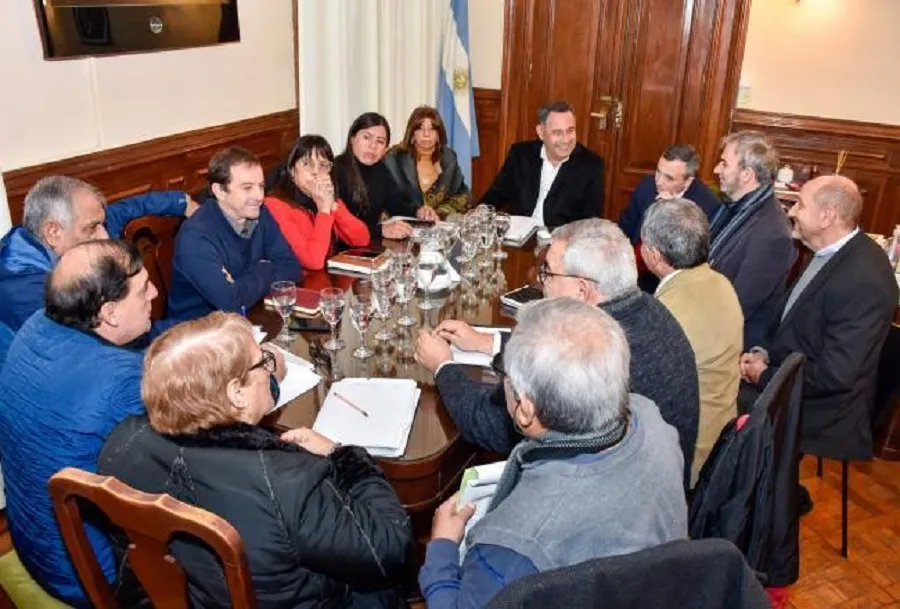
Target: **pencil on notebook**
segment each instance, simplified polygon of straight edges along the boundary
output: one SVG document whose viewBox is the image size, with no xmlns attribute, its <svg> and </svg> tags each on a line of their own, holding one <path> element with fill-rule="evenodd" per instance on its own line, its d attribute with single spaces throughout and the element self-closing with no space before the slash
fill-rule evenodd
<svg viewBox="0 0 900 609">
<path fill-rule="evenodd" d="M 367 417 L 369 416 L 367 412 L 363 409 L 345 397 L 338 393 L 334 391 L 334 395 L 341 400 L 351 407 L 356 410 L 364 416 Z"/>
</svg>

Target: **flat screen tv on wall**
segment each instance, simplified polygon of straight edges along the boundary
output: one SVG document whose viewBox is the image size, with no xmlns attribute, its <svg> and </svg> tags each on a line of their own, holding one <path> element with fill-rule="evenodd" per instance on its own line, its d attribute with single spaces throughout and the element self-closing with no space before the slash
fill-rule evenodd
<svg viewBox="0 0 900 609">
<path fill-rule="evenodd" d="M 240 41 L 237 0 L 34 0 L 36 13 L 46 60 L 187 48 Z"/>
</svg>

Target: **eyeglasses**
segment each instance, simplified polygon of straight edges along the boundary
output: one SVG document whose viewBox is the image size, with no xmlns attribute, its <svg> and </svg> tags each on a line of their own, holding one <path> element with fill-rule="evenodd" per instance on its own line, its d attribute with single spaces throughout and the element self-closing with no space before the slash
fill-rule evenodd
<svg viewBox="0 0 900 609">
<path fill-rule="evenodd" d="M 314 161 L 308 158 L 303 158 L 298 161 L 298 164 L 303 168 L 307 170 L 311 170 L 317 169 L 322 172 L 326 173 L 331 171 L 333 167 L 333 163 L 329 161 Z"/>
<path fill-rule="evenodd" d="M 247 374 L 259 368 L 263 368 L 271 374 L 274 374 L 276 370 L 276 362 L 274 354 L 267 350 L 263 349 L 261 359 L 247 370 Z"/>
<path fill-rule="evenodd" d="M 538 280 L 541 284 L 545 283 L 548 277 L 566 277 L 580 279 L 594 283 L 593 280 L 577 275 L 551 272 L 546 261 L 544 261 L 538 271 L 537 276 Z"/>
</svg>

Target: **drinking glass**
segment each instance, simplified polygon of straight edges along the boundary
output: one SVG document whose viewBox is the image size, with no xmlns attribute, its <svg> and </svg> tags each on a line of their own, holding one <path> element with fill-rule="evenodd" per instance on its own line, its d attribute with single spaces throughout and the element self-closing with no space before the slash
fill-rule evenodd
<svg viewBox="0 0 900 609">
<path fill-rule="evenodd" d="M 440 235 L 434 235 L 423 241 L 416 267 L 416 276 L 423 291 L 423 298 L 418 305 L 420 309 L 427 310 L 436 308 L 438 304 L 430 299 L 430 290 L 433 282 L 441 273 L 446 274 L 446 261 L 442 249 L 442 240 Z"/>
<path fill-rule="evenodd" d="M 401 315 L 397 322 L 401 327 L 408 328 L 416 325 L 416 320 L 409 314 L 409 305 L 415 292 L 417 282 L 416 277 L 411 274 L 407 274 L 396 278 L 394 284 L 397 302 L 401 304 Z"/>
<path fill-rule="evenodd" d="M 493 224 L 496 231 L 496 248 L 492 255 L 495 260 L 501 260 L 506 259 L 508 255 L 502 248 L 503 239 L 509 230 L 511 223 L 511 219 L 509 214 L 502 212 L 498 212 L 494 214 Z"/>
<path fill-rule="evenodd" d="M 402 276 L 412 275 L 415 264 L 415 258 L 412 254 L 404 252 L 395 252 L 390 260 L 390 264 L 391 274 L 394 280 L 395 280 Z"/>
<path fill-rule="evenodd" d="M 336 336 L 336 327 L 342 317 L 345 304 L 345 294 L 343 290 L 336 288 L 327 288 L 320 291 L 320 308 L 324 318 L 331 328 L 331 338 L 323 345 L 325 349 L 332 351 L 339 351 L 345 347 L 344 341 Z"/>
<path fill-rule="evenodd" d="M 489 253 L 492 249 L 496 236 L 496 230 L 493 223 L 493 218 L 489 216 L 484 216 L 479 227 L 479 248 L 482 254 L 482 258 L 479 264 L 480 268 L 485 269 L 489 268 L 494 264 Z"/>
<path fill-rule="evenodd" d="M 350 317 L 352 323 L 359 333 L 360 337 L 360 345 L 357 349 L 353 351 L 352 355 L 359 359 L 367 359 L 373 355 L 374 351 L 366 346 L 366 335 L 374 312 L 372 298 L 371 294 L 357 294 L 354 298 L 350 306 Z"/>
<path fill-rule="evenodd" d="M 290 281 L 278 281 L 271 284 L 271 292 L 276 312 L 282 317 L 282 327 L 277 339 L 283 342 L 288 343 L 294 339 L 295 335 L 290 331 L 289 322 L 296 300 L 296 286 L 294 282 Z"/>
<path fill-rule="evenodd" d="M 381 327 L 375 335 L 376 340 L 383 341 L 391 340 L 395 338 L 395 334 L 389 327 L 388 323 L 391 317 L 394 292 L 393 284 L 389 282 L 383 287 L 376 287 L 373 293 L 372 298 L 377 317 L 381 322 Z"/>
</svg>

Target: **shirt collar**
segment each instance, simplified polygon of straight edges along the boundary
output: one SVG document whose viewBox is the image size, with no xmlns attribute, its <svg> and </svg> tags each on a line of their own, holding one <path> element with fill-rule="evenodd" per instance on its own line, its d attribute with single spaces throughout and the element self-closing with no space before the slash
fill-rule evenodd
<svg viewBox="0 0 900 609">
<path fill-rule="evenodd" d="M 830 256 L 838 252 L 850 240 L 859 233 L 859 229 L 858 225 L 855 229 L 837 241 L 815 252 L 814 257 Z"/>
<path fill-rule="evenodd" d="M 545 163 L 550 163 L 548 156 L 547 155 L 546 148 L 543 144 L 540 151 L 540 157 Z M 569 160 L 570 156 L 565 158 L 560 161 L 556 168 L 558 169 L 561 165 Z"/>
<path fill-rule="evenodd" d="M 243 239 L 249 239 L 252 235 L 259 222 L 258 219 L 251 220 L 237 221 L 233 219 L 223 210 L 221 210 L 223 215 L 228 223 L 237 235 Z"/>
<path fill-rule="evenodd" d="M 685 269 L 676 269 L 671 273 L 662 278 L 659 283 L 653 295 L 658 295 L 664 285 L 677 275 L 681 273 Z"/>
</svg>

